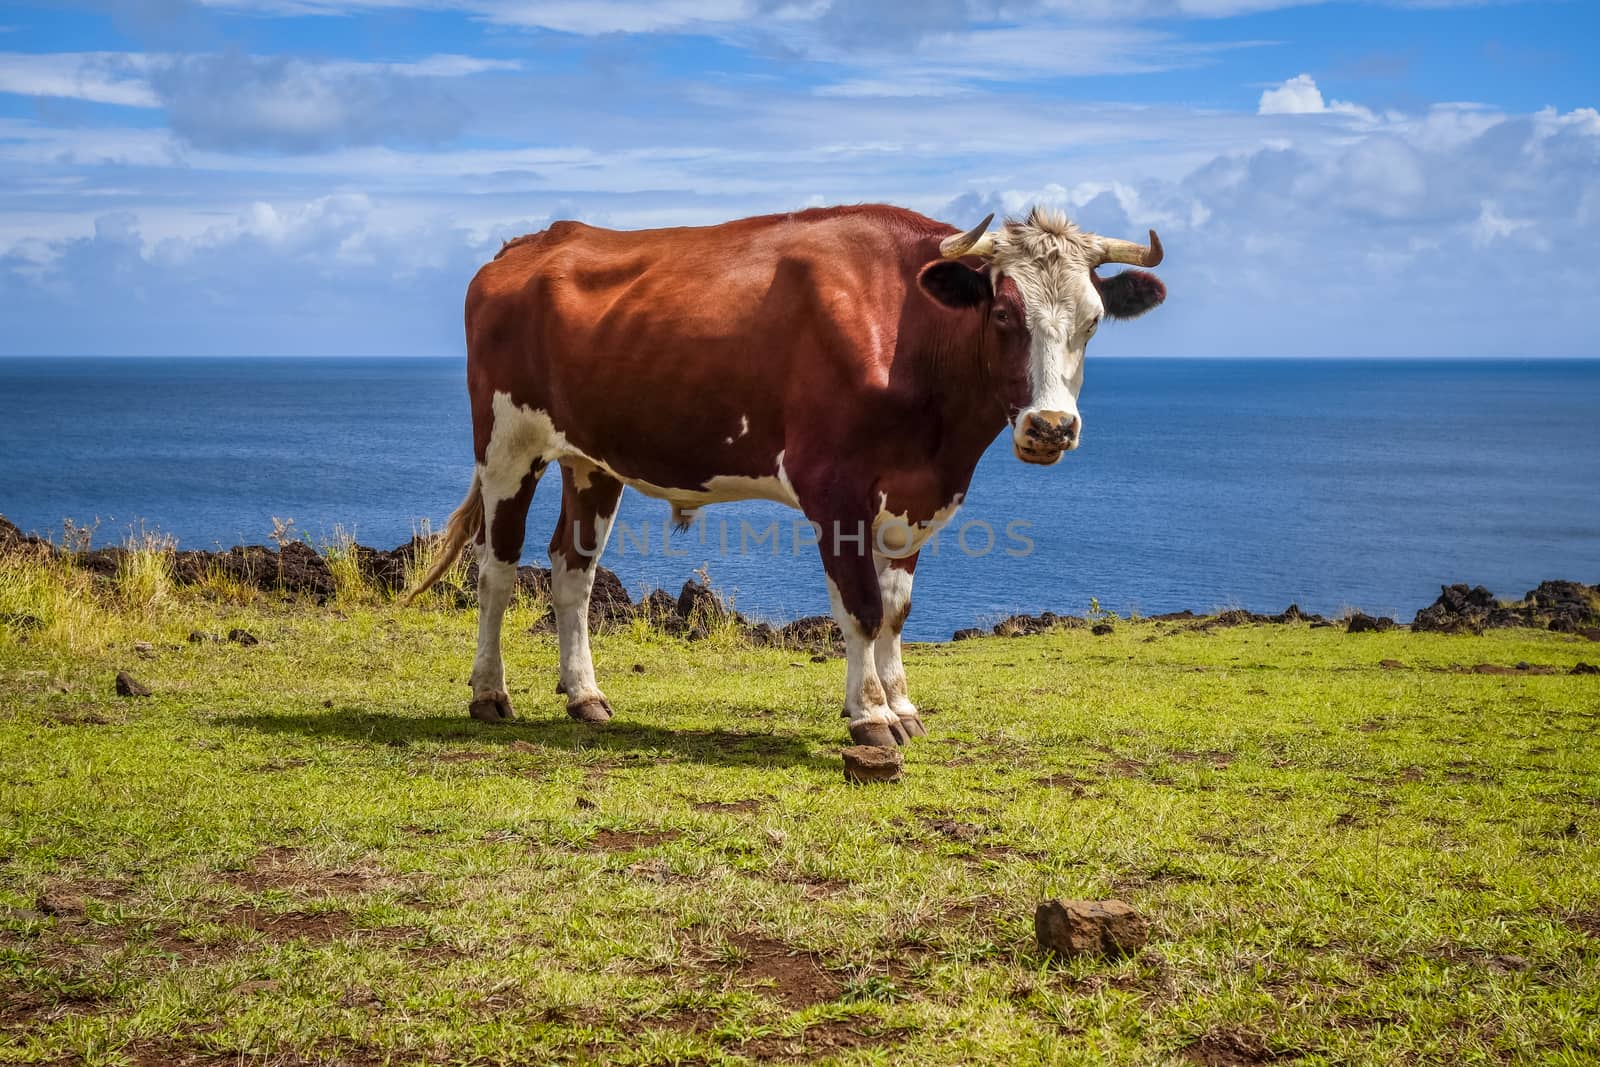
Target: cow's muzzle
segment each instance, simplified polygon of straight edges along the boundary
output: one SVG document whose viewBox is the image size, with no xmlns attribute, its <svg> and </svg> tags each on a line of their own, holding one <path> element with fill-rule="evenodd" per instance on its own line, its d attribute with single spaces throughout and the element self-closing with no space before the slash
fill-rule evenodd
<svg viewBox="0 0 1600 1067">
<path fill-rule="evenodd" d="M 1021 413 L 1016 420 L 1013 437 L 1014 451 L 1018 458 L 1026 462 L 1044 465 L 1056 463 L 1065 452 L 1076 449 L 1082 422 L 1074 412 L 1033 410 Z"/>
</svg>

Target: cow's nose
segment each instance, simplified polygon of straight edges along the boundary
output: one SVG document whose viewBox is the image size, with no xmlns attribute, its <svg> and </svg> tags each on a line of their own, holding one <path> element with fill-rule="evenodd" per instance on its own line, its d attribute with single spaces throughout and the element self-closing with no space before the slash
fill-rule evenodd
<svg viewBox="0 0 1600 1067">
<path fill-rule="evenodd" d="M 1028 417 L 1027 432 L 1029 436 L 1041 445 L 1059 444 L 1063 447 L 1069 447 L 1078 434 L 1079 418 L 1073 413 L 1054 411 L 1040 411 L 1031 413 Z"/>
</svg>

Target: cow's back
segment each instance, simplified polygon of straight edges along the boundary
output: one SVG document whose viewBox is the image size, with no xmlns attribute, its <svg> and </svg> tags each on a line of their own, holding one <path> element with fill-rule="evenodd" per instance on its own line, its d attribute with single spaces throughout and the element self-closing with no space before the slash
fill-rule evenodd
<svg viewBox="0 0 1600 1067">
<path fill-rule="evenodd" d="M 901 307 L 928 247 L 949 228 L 899 208 L 862 207 L 758 217 L 710 227 L 617 232 L 568 221 L 512 242 L 473 279 L 466 306 L 470 380 L 475 398 L 505 392 L 519 405 L 547 412 L 578 450 L 631 466 L 641 480 L 770 475 L 773 457 L 784 448 L 787 423 L 817 417 L 814 407 L 887 381 Z"/>
</svg>

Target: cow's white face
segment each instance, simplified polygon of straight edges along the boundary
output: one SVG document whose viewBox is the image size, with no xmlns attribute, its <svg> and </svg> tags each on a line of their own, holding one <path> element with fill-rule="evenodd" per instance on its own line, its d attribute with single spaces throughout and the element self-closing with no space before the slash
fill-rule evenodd
<svg viewBox="0 0 1600 1067">
<path fill-rule="evenodd" d="M 1083 429 L 1077 400 L 1083 384 L 1086 347 L 1105 311 L 1086 266 L 1081 269 L 1033 270 L 1016 266 L 1011 276 L 1021 294 L 1026 327 L 1029 333 L 1029 401 L 1011 420 L 1014 452 L 1021 460 L 1050 465 L 1078 446 Z"/>
<path fill-rule="evenodd" d="M 1163 254 L 1153 230 L 1149 247 L 1084 232 L 1057 211 L 1037 206 L 1024 221 L 1011 221 L 998 231 L 985 233 L 989 218 L 969 232 L 941 240 L 942 260 L 926 265 L 918 275 L 923 291 L 947 307 L 981 309 L 986 316 L 983 347 L 999 358 L 991 370 L 1010 418 L 1014 453 L 1027 463 L 1052 464 L 1079 444 L 1083 427 L 1077 401 L 1083 384 L 1086 347 L 1104 317 L 1132 318 L 1163 302 L 1166 290 L 1158 279 L 1142 270 L 1129 270 L 1108 278 L 1097 277 L 1095 268 L 1110 261 L 1156 266 Z M 963 256 L 986 257 L 986 272 L 973 271 L 957 262 Z"/>
</svg>

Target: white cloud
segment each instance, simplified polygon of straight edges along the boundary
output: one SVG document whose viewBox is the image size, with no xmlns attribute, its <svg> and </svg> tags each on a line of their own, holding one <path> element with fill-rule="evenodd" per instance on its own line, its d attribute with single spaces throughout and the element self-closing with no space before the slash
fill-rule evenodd
<svg viewBox="0 0 1600 1067">
<path fill-rule="evenodd" d="M 1258 107 L 1258 115 L 1340 114 L 1371 123 L 1377 121 L 1377 117 L 1370 109 L 1345 101 L 1326 101 L 1313 78 L 1308 74 L 1302 73 L 1262 93 Z"/>
<path fill-rule="evenodd" d="M 410 61 L 317 61 L 272 57 L 193 54 L 179 55 L 126 52 L 84 52 L 38 53 L 0 52 L 0 93 L 73 99 L 139 108 L 159 108 L 165 103 L 157 83 L 178 68 L 210 62 L 250 65 L 277 63 L 291 66 L 326 81 L 383 75 L 411 78 L 460 78 L 488 72 L 520 70 L 520 61 L 453 54 L 437 54 Z"/>
<path fill-rule="evenodd" d="M 1504 215 L 1497 204 L 1491 200 L 1484 200 L 1481 205 L 1480 214 L 1471 227 L 1473 243 L 1480 247 L 1486 247 L 1498 241 L 1509 239 L 1521 232 L 1533 229 L 1536 224 L 1531 220 L 1510 218 Z"/>
<path fill-rule="evenodd" d="M 139 108 L 159 107 L 159 99 L 146 79 L 150 58 L 136 53 L 90 52 L 36 54 L 0 51 L 0 93 L 73 99 Z"/>
</svg>

